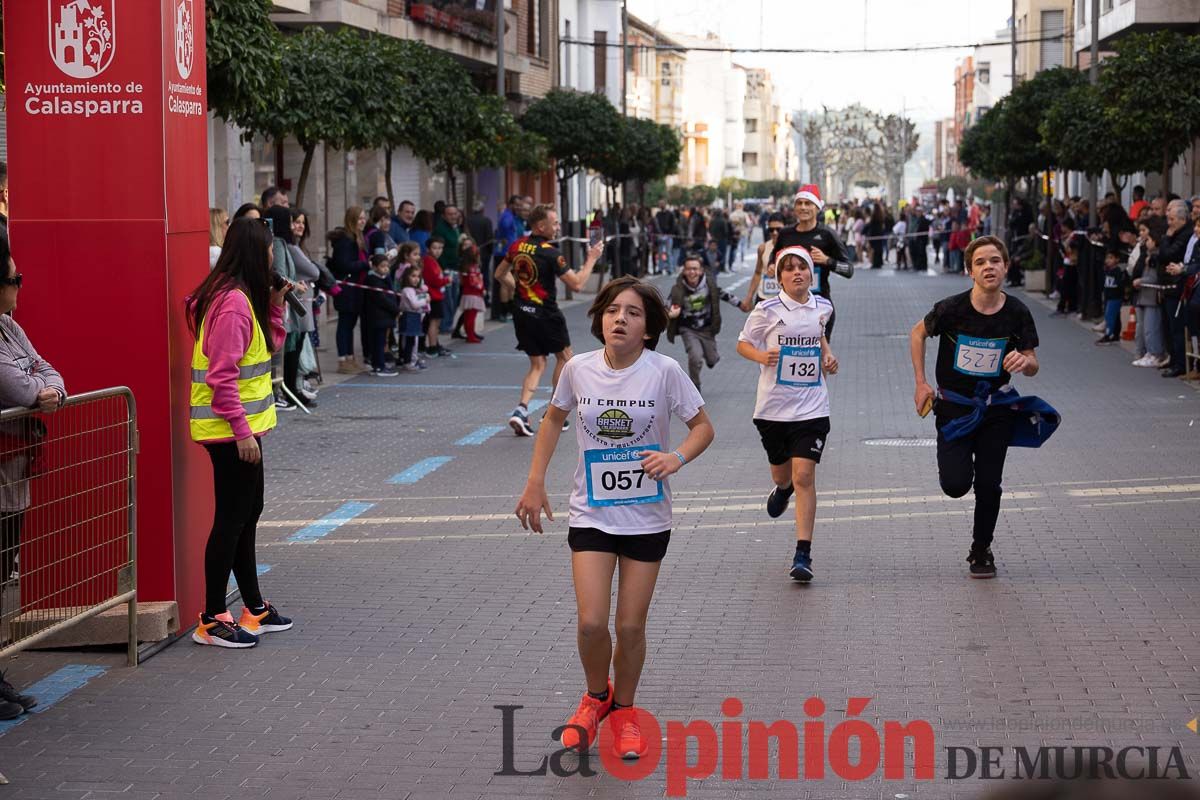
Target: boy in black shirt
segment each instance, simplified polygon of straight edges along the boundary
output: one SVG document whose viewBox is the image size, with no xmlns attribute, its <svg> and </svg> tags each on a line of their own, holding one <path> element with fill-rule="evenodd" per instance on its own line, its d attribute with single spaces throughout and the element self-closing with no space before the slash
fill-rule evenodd
<svg viewBox="0 0 1200 800">
<path fill-rule="evenodd" d="M 944 492 L 951 497 L 962 497 L 974 485 L 976 500 L 972 547 L 967 559 L 972 578 L 992 578 L 996 572 L 990 546 L 1000 507 L 1002 470 L 1013 433 L 1014 410 L 1004 403 L 990 404 L 981 411 L 971 400 L 990 398 L 1010 381 L 1011 374 L 1037 375 L 1039 366 L 1035 351 L 1039 341 L 1032 314 L 1020 300 L 1001 291 L 1009 265 L 1009 257 L 1003 242 L 992 235 L 975 239 L 965 250 L 965 268 L 975 283 L 970 291 L 941 300 L 910 332 L 910 347 L 916 382 L 914 398 L 918 413 L 924 417 L 932 407 L 936 414 L 939 479 Z M 937 394 L 925 379 L 926 338 L 939 337 L 936 367 Z M 948 438 L 946 429 L 949 424 L 954 431 Z M 962 419 L 978 414 L 975 420 Z"/>
</svg>

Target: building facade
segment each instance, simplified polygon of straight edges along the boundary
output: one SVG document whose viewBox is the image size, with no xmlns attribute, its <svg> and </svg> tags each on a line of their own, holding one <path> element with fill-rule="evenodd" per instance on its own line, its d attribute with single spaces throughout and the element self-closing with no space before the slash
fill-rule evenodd
<svg viewBox="0 0 1200 800">
<path fill-rule="evenodd" d="M 243 203 L 255 201 L 263 188 L 275 184 L 293 193 L 292 203 L 308 210 L 314 245 L 323 241 L 325 231 L 340 225 L 348 206 L 369 206 L 375 196 L 388 195 L 383 151 L 373 150 L 343 152 L 318 144 L 303 198 L 294 197 L 304 155 L 294 140 L 272 141 L 259 137 L 243 143 L 240 130 L 209 115 L 210 187 L 210 204 L 232 210 Z M 448 2 L 421 3 L 402 0 L 273 0 L 272 20 L 285 35 L 315 25 L 331 30 L 346 28 L 362 32 L 418 40 L 452 55 L 466 68 L 480 91 L 497 91 L 495 8 L 493 0 L 481 4 Z M 554 22 L 556 0 L 505 0 L 505 96 L 514 114 L 554 86 L 559 68 L 558 30 Z M 517 192 L 534 195 L 536 200 L 554 200 L 553 173 L 536 176 L 516 175 L 507 170 L 486 170 L 459 177 L 454 193 L 465 208 L 478 198 L 493 215 L 503 205 L 506 193 Z M 452 195 L 444 177 L 404 148 L 393 150 L 391 188 L 396 201 L 411 200 L 421 208 L 430 208 L 435 201 Z"/>
<path fill-rule="evenodd" d="M 744 71 L 734 67 L 730 53 L 703 49 L 692 49 L 679 64 L 680 116 L 684 144 L 678 179 L 684 185 L 718 185 L 724 176 L 741 177 L 745 126 L 743 116 L 746 81 Z M 671 32 L 670 37 L 681 45 L 691 48 L 713 48 L 722 45 L 715 33 L 702 38 Z"/>
<path fill-rule="evenodd" d="M 1101 0 L 1099 20 L 1092 20 L 1090 3 L 1077 0 L 1074 36 L 1074 46 L 1076 57 L 1082 68 L 1089 62 L 1093 23 L 1098 25 L 1098 43 L 1101 61 L 1120 38 L 1134 32 L 1150 32 L 1158 30 L 1174 30 L 1185 34 L 1200 35 L 1200 0 Z M 1200 195 L 1200 169 L 1196 166 L 1200 157 L 1200 139 L 1196 139 L 1170 170 L 1169 181 L 1170 192 L 1186 197 Z M 1132 198 L 1132 186 L 1141 184 L 1146 188 L 1149 197 L 1164 189 L 1163 175 L 1138 173 L 1125 183 L 1123 201 L 1127 208 Z M 1101 186 L 1106 189 L 1112 184 L 1107 175 Z"/>
<path fill-rule="evenodd" d="M 622 9 L 620 0 L 558 0 L 558 28 L 561 45 L 558 85 L 564 88 L 604 95 L 619 111 L 622 107 L 622 95 L 626 92 L 622 39 Z M 569 217 L 578 221 L 584 213 L 603 208 L 607 190 L 598 175 L 584 172 L 576 176 L 568 188 Z"/>
<path fill-rule="evenodd" d="M 1074 62 L 1070 39 L 1073 9 L 1072 0 L 1016 0 L 1017 67 L 1016 72 L 1017 80 L 1029 79 L 1039 71 L 1056 66 L 1073 66 Z M 1089 0 L 1077 0 L 1083 4 Z"/>
<path fill-rule="evenodd" d="M 774 103 L 774 88 L 769 71 L 761 68 L 746 68 L 745 73 L 745 97 L 743 106 L 744 142 L 741 162 L 743 178 L 749 181 L 760 181 L 772 178 L 776 172 L 776 140 L 778 108 Z"/>
</svg>

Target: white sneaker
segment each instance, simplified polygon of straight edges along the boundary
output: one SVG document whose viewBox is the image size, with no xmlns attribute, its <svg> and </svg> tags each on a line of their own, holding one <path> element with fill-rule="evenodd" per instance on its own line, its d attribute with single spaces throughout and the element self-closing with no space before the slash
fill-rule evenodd
<svg viewBox="0 0 1200 800">
<path fill-rule="evenodd" d="M 1165 354 L 1155 360 L 1154 366 L 1158 368 L 1163 368 L 1167 367 L 1170 363 L 1170 356 Z"/>
<path fill-rule="evenodd" d="M 1104 332 L 1107 326 L 1105 322 L 1101 321 L 1091 327 L 1094 332 Z"/>
<path fill-rule="evenodd" d="M 1149 355 L 1145 355 L 1131 362 L 1132 366 L 1139 367 L 1150 367 L 1155 366 L 1155 362 L 1151 361 Z"/>
</svg>

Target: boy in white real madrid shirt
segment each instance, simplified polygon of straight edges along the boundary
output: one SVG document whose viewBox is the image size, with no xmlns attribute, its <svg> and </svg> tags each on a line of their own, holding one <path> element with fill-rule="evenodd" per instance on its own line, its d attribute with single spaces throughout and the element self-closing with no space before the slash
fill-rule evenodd
<svg viewBox="0 0 1200 800">
<path fill-rule="evenodd" d="M 524 528 L 542 533 L 541 512 L 554 521 L 545 487 L 545 476 L 568 413 L 575 412 L 579 455 L 570 502 L 568 539 L 578 611 L 577 643 L 588 689 L 560 734 L 562 746 L 588 749 L 596 737 L 602 720 L 612 713 L 604 735 L 612 734 L 612 750 L 621 758 L 638 758 L 648 750 L 633 703 L 646 654 L 645 622 L 660 566 L 668 545 L 673 522 L 668 477 L 703 453 L 715 436 L 699 392 L 675 360 L 653 351 L 669 319 L 658 290 L 631 277 L 612 280 L 599 292 L 589 311 L 592 333 L 605 344 L 603 349 L 571 357 L 559 378 L 543 424 L 539 427 L 527 483 L 515 511 Z M 620 564 L 616 614 L 616 649 L 608 630 L 613 574 Z M 690 432 L 677 449 L 670 449 L 670 416 L 675 415 L 686 423 Z"/>
<path fill-rule="evenodd" d="M 794 491 L 797 495 L 796 520 L 796 548 L 789 576 L 805 584 L 813 579 L 811 549 L 816 507 L 815 474 L 830 430 L 828 393 L 824 376 L 836 374 L 839 366 L 826 339 L 826 329 L 834 310 L 828 300 L 812 292 L 813 260 L 806 247 L 795 246 L 782 249 L 775 262 L 781 291 L 776 298 L 759 303 L 750 314 L 739 337 L 738 354 L 760 365 L 754 420 L 768 456 L 774 488 L 767 500 L 768 515 L 774 518 L 783 514 Z"/>
</svg>

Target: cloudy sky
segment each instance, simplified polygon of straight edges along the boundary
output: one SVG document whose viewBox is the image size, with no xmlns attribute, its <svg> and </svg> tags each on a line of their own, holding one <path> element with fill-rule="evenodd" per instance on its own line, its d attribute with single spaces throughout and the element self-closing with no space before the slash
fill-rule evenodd
<svg viewBox="0 0 1200 800">
<path fill-rule="evenodd" d="M 674 31 L 702 36 L 712 30 L 727 44 L 737 47 L 764 47 L 873 48 L 939 44 L 970 44 L 995 40 L 996 31 L 1007 27 L 1012 0 L 626 0 L 629 12 L 667 32 Z M 888 113 L 905 110 L 912 120 L 932 120 L 953 115 L 953 71 L 955 63 L 971 51 L 967 48 L 918 53 L 824 54 L 734 54 L 736 63 L 769 68 L 785 108 L 819 109 L 823 105 L 838 107 L 857 101 L 869 108 Z"/>
</svg>

